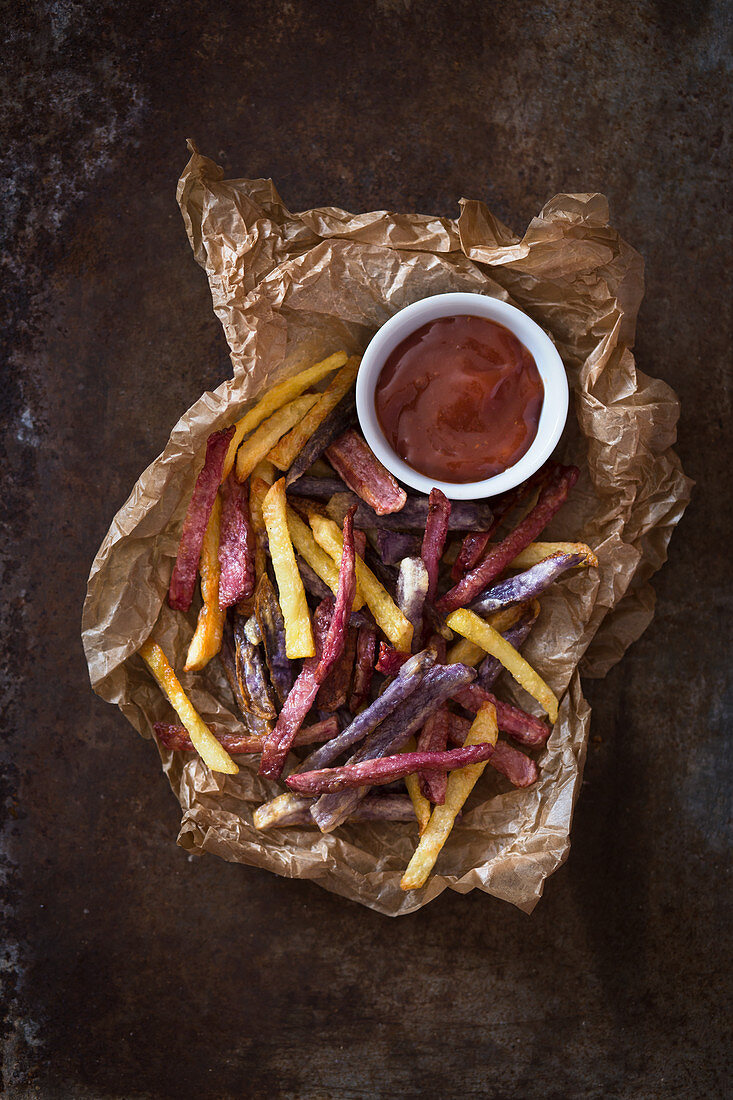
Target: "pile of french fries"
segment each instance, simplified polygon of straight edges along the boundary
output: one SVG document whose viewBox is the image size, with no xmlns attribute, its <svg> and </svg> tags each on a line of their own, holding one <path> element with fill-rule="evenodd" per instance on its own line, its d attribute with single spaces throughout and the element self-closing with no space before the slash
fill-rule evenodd
<svg viewBox="0 0 733 1100">
<path fill-rule="evenodd" d="M 540 613 L 539 596 L 568 570 L 598 566 L 592 550 L 584 544 L 535 541 L 572 489 L 578 470 L 549 463 L 523 486 L 490 503 L 451 502 L 435 487 L 428 497 L 406 493 L 372 453 L 356 427 L 354 388 L 360 360 L 341 351 L 276 385 L 234 425 L 211 435 L 185 518 L 168 597 L 171 608 L 190 611 L 199 579 L 201 603 L 184 670 L 201 670 L 214 658 L 221 660 L 242 718 L 241 731 L 218 733 L 199 717 L 159 645 L 149 639 L 139 651 L 181 722 L 155 724 L 161 746 L 198 755 L 212 771 L 236 774 L 235 754 L 260 753 L 260 774 L 284 782 L 286 790 L 256 810 L 253 823 L 260 829 L 309 824 L 327 833 L 346 822 L 415 820 L 420 838 L 400 884 L 406 891 L 423 887 L 471 792 L 488 764 L 517 787 L 530 786 L 539 776 L 534 752 L 545 744 L 559 711 L 556 695 L 519 652 Z M 497 697 L 492 690 L 504 669 L 540 706 L 549 722 Z"/>
</svg>

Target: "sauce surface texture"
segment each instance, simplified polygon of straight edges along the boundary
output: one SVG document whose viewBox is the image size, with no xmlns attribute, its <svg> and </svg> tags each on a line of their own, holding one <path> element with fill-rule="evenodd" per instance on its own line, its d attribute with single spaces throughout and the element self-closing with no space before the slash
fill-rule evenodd
<svg viewBox="0 0 733 1100">
<path fill-rule="evenodd" d="M 525 454 L 536 436 L 544 395 L 544 387 L 532 355 L 507 327 L 481 317 L 465 315 L 441 318 L 423 325 L 397 346 L 382 368 L 375 391 L 376 414 L 386 439 L 397 454 L 416 471 L 442 482 L 463 483 L 482 480 L 505 470 Z"/>
</svg>

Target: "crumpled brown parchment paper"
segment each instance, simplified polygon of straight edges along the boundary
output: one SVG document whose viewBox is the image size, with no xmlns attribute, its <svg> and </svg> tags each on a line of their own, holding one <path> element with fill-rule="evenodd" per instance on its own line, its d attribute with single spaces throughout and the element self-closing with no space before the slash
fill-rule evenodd
<svg viewBox="0 0 733 1100">
<path fill-rule="evenodd" d="M 398 883 L 416 843 L 416 827 L 409 823 L 348 824 L 329 836 L 305 827 L 259 832 L 252 827 L 252 810 L 279 790 L 257 775 L 257 758 L 242 757 L 238 776 L 214 775 L 196 757 L 162 751 L 163 767 L 184 811 L 178 842 L 185 848 L 268 869 L 282 875 L 308 879 L 388 915 L 417 910 L 448 887 L 463 894 L 477 887 L 530 912 L 541 895 L 544 881 L 568 855 L 571 820 L 584 764 L 590 718 L 579 675 L 602 676 L 644 630 L 653 616 L 654 596 L 648 580 L 665 559 L 668 540 L 688 501 L 691 487 L 673 450 L 679 406 L 670 386 L 637 371 L 632 353 L 636 316 L 643 292 L 642 258 L 610 227 L 607 200 L 600 194 L 558 195 L 547 204 L 520 240 L 480 202 L 463 199 L 459 220 L 379 211 L 355 215 L 333 207 L 290 214 L 270 180 L 224 180 L 222 170 L 192 147 L 193 154 L 178 184 L 178 200 L 196 259 L 207 272 L 214 306 L 230 345 L 234 376 L 198 400 L 177 422 L 163 453 L 144 472 L 116 517 L 92 565 L 83 617 L 83 639 L 94 691 L 120 708 L 139 732 L 149 738 L 155 720 L 171 720 L 172 711 L 135 653 L 151 631 L 180 670 L 196 616 L 171 612 L 164 601 L 185 510 L 210 432 L 231 423 L 274 381 L 335 350 L 362 351 L 377 328 L 399 308 L 429 295 L 462 289 L 515 302 L 551 334 L 565 363 L 573 395 L 569 423 L 556 456 L 578 464 L 583 472 L 570 500 L 543 537 L 588 541 L 601 565 L 554 586 L 543 599 L 541 616 L 524 653 L 562 699 L 559 719 L 540 760 L 541 780 L 529 790 L 513 790 L 489 768 L 448 841 L 426 888 L 405 894 Z M 238 725 L 228 687 L 216 660 L 202 673 L 179 675 L 202 717 L 232 729 Z"/>
</svg>

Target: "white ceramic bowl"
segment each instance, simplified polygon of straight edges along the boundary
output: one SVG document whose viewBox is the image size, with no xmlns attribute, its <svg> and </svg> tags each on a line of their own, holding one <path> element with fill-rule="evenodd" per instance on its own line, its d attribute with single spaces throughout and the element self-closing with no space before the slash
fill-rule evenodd
<svg viewBox="0 0 733 1100">
<path fill-rule="evenodd" d="M 441 489 L 449 499 L 462 500 L 492 497 L 515 487 L 535 472 L 551 454 L 560 439 L 567 417 L 569 396 L 565 368 L 552 342 L 540 327 L 518 308 L 497 299 L 474 293 L 447 293 L 426 298 L 402 309 L 379 329 L 368 346 L 361 361 L 356 384 L 356 402 L 359 421 L 365 438 L 374 453 L 398 480 L 416 490 L 427 493 L 435 486 Z M 396 454 L 383 433 L 376 415 L 374 393 L 381 370 L 392 351 L 415 330 L 438 318 L 457 315 L 478 316 L 500 323 L 510 330 L 532 354 L 544 386 L 544 399 L 536 436 L 528 451 L 512 466 L 488 479 L 467 483 L 440 482 L 417 472 Z"/>
</svg>

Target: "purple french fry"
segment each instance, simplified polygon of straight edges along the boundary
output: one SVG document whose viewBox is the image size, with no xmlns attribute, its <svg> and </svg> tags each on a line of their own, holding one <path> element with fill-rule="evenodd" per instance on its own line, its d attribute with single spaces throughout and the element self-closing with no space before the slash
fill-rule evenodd
<svg viewBox="0 0 733 1100">
<path fill-rule="evenodd" d="M 407 556 L 414 556 L 420 552 L 421 542 L 418 536 L 401 531 L 381 529 L 377 533 L 377 549 L 384 564 L 388 566 L 399 565 L 400 561 Z"/>
<path fill-rule="evenodd" d="M 354 523 L 361 528 L 406 529 L 424 532 L 429 512 L 428 496 L 409 494 L 406 503 L 399 512 L 380 516 L 354 494 L 339 488 L 329 500 L 327 510 L 330 517 L 337 523 L 353 503 L 358 505 Z M 480 531 L 490 527 L 492 519 L 492 509 L 486 501 L 453 501 L 448 529 L 463 531 Z M 311 479 L 315 481 L 324 481 L 333 479 Z M 295 483 L 294 490 L 304 480 Z"/>
<path fill-rule="evenodd" d="M 328 501 L 336 494 L 341 494 L 345 493 L 344 484 L 338 477 L 318 477 L 303 475 L 287 487 L 288 494 L 297 497 L 303 497 L 319 501 Z M 349 508 L 352 504 L 359 502 L 359 498 L 354 494 L 350 494 Z M 342 523 L 348 508 L 345 508 L 340 523 Z"/>
<path fill-rule="evenodd" d="M 484 614 L 497 611 L 505 607 L 537 597 L 543 592 L 560 576 L 566 571 L 575 567 L 585 561 L 585 555 L 581 553 L 558 552 L 520 573 L 497 584 L 479 595 L 470 605 L 471 610 Z"/>
<path fill-rule="evenodd" d="M 270 679 L 280 703 L 283 704 L 293 686 L 294 678 L 293 665 L 286 652 L 285 625 L 277 594 L 267 574 L 263 573 L 257 585 L 254 602 L 254 612 L 264 648 L 266 661 L 270 674 Z"/>
<path fill-rule="evenodd" d="M 233 635 L 235 659 L 235 670 L 242 697 L 248 705 L 248 709 L 260 718 L 273 721 L 277 715 L 275 702 L 265 667 L 258 646 L 253 645 L 247 637 L 245 631 L 245 618 L 235 614 L 233 624 Z"/>
</svg>

